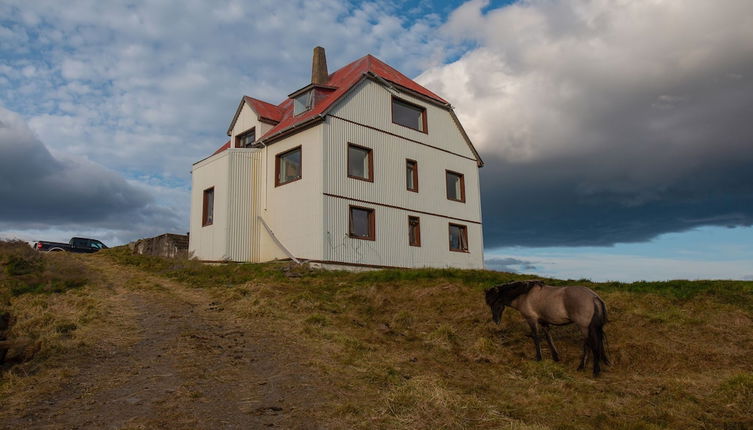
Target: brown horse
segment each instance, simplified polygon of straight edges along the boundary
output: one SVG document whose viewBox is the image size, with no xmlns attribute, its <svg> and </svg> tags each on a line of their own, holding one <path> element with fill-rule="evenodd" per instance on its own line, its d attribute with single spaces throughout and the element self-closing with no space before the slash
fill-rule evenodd
<svg viewBox="0 0 753 430">
<path fill-rule="evenodd" d="M 598 376 L 600 372 L 600 362 L 610 365 L 604 346 L 605 335 L 602 328 L 607 321 L 607 313 L 605 303 L 594 291 L 582 286 L 571 286 L 561 287 L 549 286 L 540 281 L 519 281 L 493 287 L 485 291 L 486 302 L 491 309 L 493 321 L 499 325 L 505 305 L 520 311 L 529 324 L 536 351 L 536 360 L 541 361 L 540 331 L 545 334 L 554 361 L 559 361 L 559 356 L 549 331 L 549 327 L 574 323 L 579 326 L 584 336 L 583 352 L 578 370 L 584 370 L 590 350 L 593 357 L 593 375 Z"/>
</svg>

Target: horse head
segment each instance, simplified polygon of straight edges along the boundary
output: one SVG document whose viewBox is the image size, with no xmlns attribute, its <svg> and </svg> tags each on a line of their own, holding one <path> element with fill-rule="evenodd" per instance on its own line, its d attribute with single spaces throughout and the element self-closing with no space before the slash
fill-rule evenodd
<svg viewBox="0 0 753 430">
<path fill-rule="evenodd" d="M 505 307 L 505 303 L 501 294 L 500 293 L 500 286 L 496 286 L 490 288 L 485 291 L 485 296 L 487 305 L 489 306 L 492 312 L 492 318 L 495 323 L 499 324 Z"/>
</svg>

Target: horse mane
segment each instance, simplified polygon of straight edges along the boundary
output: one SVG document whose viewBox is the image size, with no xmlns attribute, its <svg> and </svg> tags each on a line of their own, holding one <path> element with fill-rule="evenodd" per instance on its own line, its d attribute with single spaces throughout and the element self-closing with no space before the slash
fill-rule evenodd
<svg viewBox="0 0 753 430">
<path fill-rule="evenodd" d="M 493 287 L 488 290 L 486 295 L 487 299 L 487 302 L 490 306 L 499 299 L 503 299 L 507 303 L 522 295 L 527 294 L 533 287 L 546 285 L 542 280 L 524 280 L 522 281 L 515 281 Z"/>
</svg>

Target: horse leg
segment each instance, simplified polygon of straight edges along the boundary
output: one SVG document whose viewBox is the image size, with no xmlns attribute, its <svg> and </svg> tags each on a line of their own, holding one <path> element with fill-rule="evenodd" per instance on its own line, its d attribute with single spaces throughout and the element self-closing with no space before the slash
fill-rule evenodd
<svg viewBox="0 0 753 430">
<path fill-rule="evenodd" d="M 589 351 L 590 349 L 588 345 L 587 341 L 584 341 L 582 355 L 581 359 L 580 364 L 577 369 L 577 370 L 581 371 L 584 370 L 588 360 Z"/>
<path fill-rule="evenodd" d="M 547 325 L 543 325 L 543 330 L 545 334 L 548 345 L 552 355 L 552 357 L 555 362 L 559 362 L 560 360 L 558 352 L 554 344 L 550 331 L 550 327 Z"/>
<path fill-rule="evenodd" d="M 583 348 L 580 364 L 577 370 L 584 370 L 588 360 L 589 350 L 590 352 L 590 347 L 588 335 L 588 328 L 586 327 L 581 329 L 584 335 Z"/>
<path fill-rule="evenodd" d="M 527 320 L 528 323 L 531 329 L 531 335 L 533 339 L 536 351 L 536 361 L 542 361 L 542 356 L 540 343 L 539 332 L 539 326 L 537 321 L 533 320 Z"/>
</svg>

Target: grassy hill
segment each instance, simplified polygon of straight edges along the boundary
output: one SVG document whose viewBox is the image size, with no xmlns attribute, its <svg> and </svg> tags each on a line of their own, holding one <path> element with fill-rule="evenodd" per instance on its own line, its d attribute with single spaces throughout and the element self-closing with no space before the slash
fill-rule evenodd
<svg viewBox="0 0 753 430">
<path fill-rule="evenodd" d="M 581 338 L 573 326 L 553 330 L 563 361 L 533 361 L 533 347 L 524 322 L 514 310 L 506 311 L 501 326 L 494 325 L 483 299 L 483 288 L 530 276 L 508 273 L 448 269 L 390 270 L 356 273 L 311 270 L 285 263 L 206 265 L 190 261 L 131 255 L 127 249 L 121 248 L 90 256 L 47 256 L 16 274 L 6 252 L 0 256 L 4 272 L 2 286 L 6 307 L 17 316 L 11 334 L 38 341 L 36 355 L 16 367 L 40 370 L 54 365 L 55 356 L 71 346 L 66 343 L 72 329 L 84 332 L 97 313 L 117 310 L 96 308 L 97 275 L 90 270 L 75 274 L 76 258 L 96 263 L 98 259 L 166 279 L 208 295 L 235 318 L 274 328 L 298 345 L 312 371 L 322 374 L 332 398 L 320 417 L 333 428 L 627 428 L 753 428 L 753 287 L 753 282 L 719 281 L 676 281 L 652 283 L 600 283 L 548 280 L 553 285 L 584 284 L 596 290 L 608 304 L 610 323 L 605 326 L 613 365 L 598 379 L 577 370 Z M 4 374 L 0 394 L 10 386 L 24 387 L 19 371 Z M 69 269 L 56 281 L 40 282 L 57 263 Z"/>
</svg>

